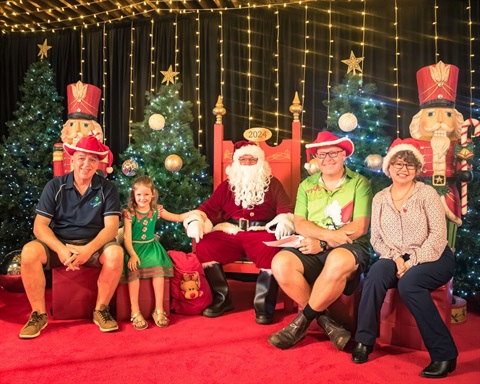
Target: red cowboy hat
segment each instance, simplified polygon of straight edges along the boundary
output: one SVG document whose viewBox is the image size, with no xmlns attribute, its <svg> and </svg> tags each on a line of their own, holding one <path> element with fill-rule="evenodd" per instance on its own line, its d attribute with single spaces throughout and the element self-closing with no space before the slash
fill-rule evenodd
<svg viewBox="0 0 480 384">
<path fill-rule="evenodd" d="M 346 138 L 339 138 L 332 133 L 328 131 L 323 131 L 318 133 L 317 137 L 314 142 L 306 145 L 307 162 L 309 161 L 311 156 L 315 157 L 318 147 L 333 146 L 337 146 L 341 148 L 346 151 L 346 158 L 352 155 L 354 151 L 354 144 L 350 139 Z"/>
<path fill-rule="evenodd" d="M 93 136 L 86 136 L 79 140 L 76 146 L 70 145 L 64 142 L 63 146 L 66 152 L 71 156 L 77 151 L 93 154 L 97 155 L 99 160 L 102 160 L 109 155 L 110 150 L 107 146 L 101 143 L 98 139 Z M 112 158 L 113 161 L 113 155 Z"/>
</svg>

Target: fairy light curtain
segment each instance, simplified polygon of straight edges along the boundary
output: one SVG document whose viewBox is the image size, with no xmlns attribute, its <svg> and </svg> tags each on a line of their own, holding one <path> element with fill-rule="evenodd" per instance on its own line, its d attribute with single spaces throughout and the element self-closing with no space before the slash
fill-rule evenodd
<svg viewBox="0 0 480 384">
<path fill-rule="evenodd" d="M 0 80 L 4 85 L 0 91 L 0 128 L 5 129 L 5 122 L 11 120 L 19 96 L 18 87 L 29 64 L 36 59 L 36 44 L 41 44 L 46 37 L 53 47 L 49 52 L 49 58 L 56 75 L 59 93 L 64 95 L 67 84 L 81 80 L 99 86 L 103 91 L 105 115 L 102 119 L 108 142 L 116 154 L 128 146 L 128 125 L 130 110 L 133 122 L 143 119 L 145 92 L 159 87 L 162 79 L 160 72 L 174 64 L 179 72 L 178 81 L 182 82 L 182 98 L 200 104 L 192 124 L 194 135 L 208 156 L 212 152 L 210 146 L 214 117 L 212 111 L 218 96 L 222 94 L 227 114 L 224 118 L 227 139 L 238 140 L 249 125 L 279 128 L 278 141 L 288 136 L 291 116 L 288 110 L 295 92 L 302 94 L 304 141 L 312 141 L 315 131 L 325 127 L 328 112 L 322 102 L 328 98 L 328 84 L 333 85 L 342 81 L 345 71 L 341 60 L 347 58 L 354 42 L 360 50 L 353 49 L 357 57 L 365 57 L 363 69 L 365 80 L 377 83 L 378 95 L 390 108 L 389 121 L 393 135 L 408 136 L 408 123 L 419 108 L 415 77 L 417 69 L 432 63 L 437 51 L 441 60 L 459 66 L 460 72 L 457 94 L 457 105 L 465 116 L 470 114 L 468 107 L 472 104 L 472 114 L 478 113 L 478 72 L 470 72 L 479 67 L 479 27 L 475 22 L 469 24 L 469 14 L 472 21 L 480 19 L 478 7 L 473 6 L 467 11 L 469 1 L 427 0 L 429 6 L 418 7 L 418 2 L 412 0 L 398 1 L 398 47 L 395 47 L 395 16 L 393 2 L 366 1 L 366 24 L 362 31 L 362 13 L 365 1 L 318 1 L 284 6 L 214 11 L 179 15 L 177 28 L 178 52 L 175 47 L 175 15 L 162 13 L 149 20 L 122 21 L 85 27 L 81 29 L 50 33 L 0 36 Z M 251 68 L 251 119 L 245 102 L 248 98 L 246 76 L 248 55 L 245 20 L 250 12 Z M 329 46 L 329 7 L 331 7 L 331 53 Z M 435 2 L 437 22 L 437 44 L 432 23 L 435 19 Z M 131 69 L 130 57 L 132 34 L 134 43 Z M 364 35 L 364 54 L 359 44 Z M 398 66 L 398 81 L 393 69 Z M 131 79 L 133 96 L 130 100 Z M 397 98 L 401 100 L 397 111 Z"/>
</svg>

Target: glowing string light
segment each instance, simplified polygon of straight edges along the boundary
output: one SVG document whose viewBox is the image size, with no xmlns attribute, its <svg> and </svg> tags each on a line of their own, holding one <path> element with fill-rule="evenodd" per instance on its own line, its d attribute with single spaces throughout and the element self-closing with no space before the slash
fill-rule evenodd
<svg viewBox="0 0 480 384">
<path fill-rule="evenodd" d="M 251 112 L 251 58 L 251 34 L 250 11 L 250 7 L 248 10 L 247 20 L 248 24 L 247 30 L 248 40 L 248 59 L 247 80 L 247 84 L 248 110 L 248 114 L 249 118 L 248 123 L 248 130 L 251 126 L 252 117 Z"/>
<path fill-rule="evenodd" d="M 133 25 L 133 20 L 131 21 L 130 34 L 130 52 L 129 56 L 130 58 L 129 81 L 129 127 L 132 125 L 133 121 L 132 117 L 133 113 L 133 85 L 134 81 L 133 76 L 133 67 L 134 59 L 133 61 L 134 49 L 134 35 L 135 29 Z M 129 136 L 129 146 L 130 144 L 130 134 Z"/>
<path fill-rule="evenodd" d="M 103 105 L 101 115 L 102 113 L 102 125 L 104 129 L 104 140 L 106 136 L 105 114 L 106 96 L 106 89 L 107 67 L 107 36 L 106 27 L 103 23 L 102 32 L 103 37 L 102 46 L 102 70 L 103 68 L 102 75 L 102 90 L 103 88 L 102 97 L 102 103 Z M 129 141 L 130 139 L 130 131 L 129 133 Z"/>
<path fill-rule="evenodd" d="M 155 77 L 154 62 L 154 37 L 153 39 L 154 33 L 154 19 L 152 19 L 151 22 L 150 41 L 150 92 L 154 92 L 153 82 Z"/>
<path fill-rule="evenodd" d="M 473 116 L 474 103 L 473 100 L 473 90 L 476 88 L 473 85 L 473 75 L 475 71 L 473 67 L 473 63 L 472 62 L 474 55 L 472 46 L 474 39 L 472 36 L 472 29 L 471 8 L 471 4 L 470 0 L 469 0 L 467 9 L 468 11 L 468 17 L 469 39 L 469 92 L 470 96 L 469 109 L 469 117 L 472 118 Z"/>
<path fill-rule="evenodd" d="M 302 105 L 305 105 L 304 101 L 305 97 L 305 87 L 306 71 L 307 65 L 308 43 L 309 36 L 308 31 L 308 27 L 309 23 L 308 16 L 308 7 L 306 4 L 304 8 L 305 10 L 304 15 L 304 51 L 303 64 L 302 66 L 303 70 L 303 74 L 301 82 L 302 84 L 302 90 L 301 101 Z M 303 110 L 300 119 L 301 123 L 300 128 L 301 126 L 300 137 L 302 137 L 302 133 L 304 126 L 303 122 L 304 114 L 305 110 Z"/>
<path fill-rule="evenodd" d="M 331 83 L 332 65 L 332 58 L 333 60 L 332 49 L 333 42 L 332 35 L 332 0 L 329 4 L 328 17 L 329 40 L 328 53 L 328 62 L 327 85 L 327 127 L 328 129 L 331 119 L 330 113 L 330 109 L 331 95 L 330 97 L 331 86 L 330 81 Z"/>
<path fill-rule="evenodd" d="M 435 0 L 434 3 L 434 23 L 433 21 L 434 29 L 434 36 L 435 54 L 435 58 L 434 60 L 436 64 L 438 61 L 439 56 L 438 49 L 438 43 L 437 24 L 437 9 L 438 11 L 437 1 Z"/>
<path fill-rule="evenodd" d="M 274 145 L 278 145 L 279 137 L 279 98 L 280 100 L 279 93 L 280 88 L 279 81 L 279 69 L 280 65 L 279 58 L 279 41 L 280 32 L 279 15 L 279 11 L 277 10 L 275 11 L 276 19 L 276 50 L 275 54 L 276 60 L 276 66 L 275 70 L 276 74 L 276 95 L 275 99 L 276 105 L 276 114 L 275 112 L 276 120 L 276 124 L 275 129 L 276 133 L 276 137 Z"/>
<path fill-rule="evenodd" d="M 80 55 L 80 74 L 79 72 L 80 79 L 83 83 L 83 74 L 84 56 L 83 58 L 85 48 L 84 45 L 84 39 L 83 28 L 81 29 L 80 38 L 80 48 L 81 46 Z"/>
<path fill-rule="evenodd" d="M 400 101 L 399 92 L 399 69 L 398 71 L 399 57 L 400 53 L 398 51 L 399 46 L 398 41 L 399 41 L 398 30 L 398 11 L 397 0 L 394 0 L 394 14 L 395 20 L 394 24 L 395 28 L 395 66 L 394 70 L 395 74 L 395 83 L 394 85 L 396 89 L 396 134 L 397 138 L 400 138 L 400 120 L 399 105 Z"/>
<path fill-rule="evenodd" d="M 202 117 L 201 112 L 201 94 L 200 89 L 201 81 L 200 83 L 201 78 L 200 74 L 201 68 L 201 51 L 200 53 L 201 35 L 200 13 L 198 13 L 198 17 L 196 18 L 197 24 L 197 45 L 196 43 L 197 57 L 196 61 L 197 63 L 197 71 L 196 75 L 197 83 L 196 87 L 197 95 L 197 105 L 198 121 L 198 125 L 197 140 L 199 149 L 202 147 L 201 140 L 202 131 L 201 122 Z"/>
<path fill-rule="evenodd" d="M 220 11 L 220 22 L 219 26 L 220 34 L 220 94 L 223 100 L 224 90 L 224 59 L 224 49 L 223 28 L 223 12 Z"/>
</svg>

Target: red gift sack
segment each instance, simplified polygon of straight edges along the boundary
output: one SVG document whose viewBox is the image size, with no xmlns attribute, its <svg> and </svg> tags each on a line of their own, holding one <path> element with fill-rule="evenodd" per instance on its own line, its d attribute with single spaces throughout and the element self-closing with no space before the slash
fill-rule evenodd
<svg viewBox="0 0 480 384">
<path fill-rule="evenodd" d="M 168 255 L 171 257 L 174 267 L 174 274 L 171 280 L 171 311 L 179 314 L 194 315 L 201 314 L 206 307 L 212 303 L 212 294 L 202 266 L 196 255 L 197 254 L 178 251 L 167 251 Z"/>
</svg>

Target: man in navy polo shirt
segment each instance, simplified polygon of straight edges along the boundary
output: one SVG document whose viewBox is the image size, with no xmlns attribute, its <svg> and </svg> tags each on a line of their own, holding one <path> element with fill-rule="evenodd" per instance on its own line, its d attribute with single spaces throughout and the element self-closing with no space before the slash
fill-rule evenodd
<svg viewBox="0 0 480 384">
<path fill-rule="evenodd" d="M 25 339 L 36 338 L 48 323 L 45 301 L 45 276 L 43 270 L 63 265 L 70 271 L 75 271 L 83 267 L 99 267 L 101 271 L 98 281 L 98 294 L 93 319 L 103 333 L 118 330 L 118 324 L 110 314 L 108 305 L 119 282 L 123 265 L 123 249 L 115 240 L 118 231 L 120 212 L 120 202 L 117 188 L 113 183 L 96 174 L 100 161 L 109 155 L 110 149 L 92 136 L 88 136 L 81 139 L 76 146 L 64 144 L 65 151 L 72 156 L 72 173 L 52 179 L 45 187 L 37 206 L 33 232 L 37 238 L 23 246 L 21 257 L 23 284 L 32 309 L 30 319 L 20 332 L 19 337 Z"/>
</svg>

